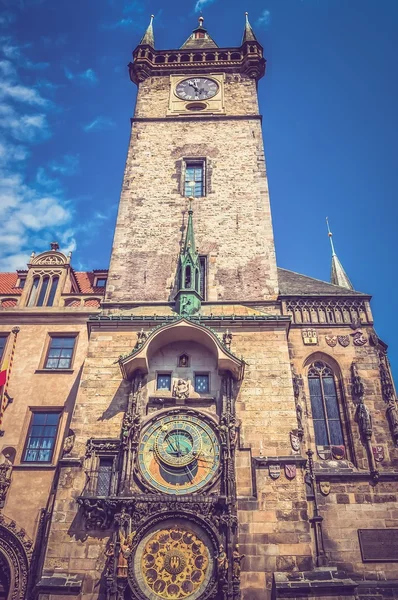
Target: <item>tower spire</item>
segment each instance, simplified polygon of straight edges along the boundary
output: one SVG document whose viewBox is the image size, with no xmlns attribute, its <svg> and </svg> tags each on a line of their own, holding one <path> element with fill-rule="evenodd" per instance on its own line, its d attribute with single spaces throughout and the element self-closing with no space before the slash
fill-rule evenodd
<svg viewBox="0 0 398 600">
<path fill-rule="evenodd" d="M 328 234 L 331 246 L 332 253 L 331 276 L 331 283 L 338 286 L 353 290 L 353 286 L 336 254 L 332 237 L 333 235 L 330 229 L 329 224 L 328 217 L 326 217 L 327 228 L 328 230 Z"/>
<path fill-rule="evenodd" d="M 150 22 L 145 33 L 140 42 L 140 45 L 150 45 L 153 49 L 155 46 L 153 24 L 154 15 L 151 15 Z"/>
<path fill-rule="evenodd" d="M 199 18 L 199 23 L 197 27 L 192 31 L 192 33 L 186 41 L 181 47 L 181 49 L 192 49 L 213 48 L 217 48 L 218 46 L 208 33 L 206 28 L 203 25 L 204 19 L 201 14 Z"/>
<path fill-rule="evenodd" d="M 201 297 L 200 290 L 201 286 L 200 279 L 200 263 L 198 254 L 196 248 L 193 221 L 192 197 L 189 198 L 188 219 L 187 228 L 184 243 L 180 255 L 178 273 L 178 291 L 176 297 L 176 310 L 181 315 L 188 316 L 197 312 L 201 306 Z"/>
<path fill-rule="evenodd" d="M 257 41 L 256 37 L 252 28 L 250 24 L 248 16 L 248 12 L 245 12 L 245 19 L 246 19 L 244 32 L 243 35 L 242 44 L 249 41 Z"/>
</svg>

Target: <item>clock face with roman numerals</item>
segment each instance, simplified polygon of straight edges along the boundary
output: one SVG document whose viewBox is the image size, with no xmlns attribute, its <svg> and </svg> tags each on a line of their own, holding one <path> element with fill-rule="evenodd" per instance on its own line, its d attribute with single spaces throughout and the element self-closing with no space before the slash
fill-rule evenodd
<svg viewBox="0 0 398 600">
<path fill-rule="evenodd" d="M 191 493 L 199 490 L 209 483 L 218 471 L 220 462 L 220 448 L 217 437 L 211 426 L 203 419 L 192 414 L 183 413 L 165 415 L 153 422 L 144 432 L 141 439 L 138 455 L 138 461 L 141 474 L 145 481 L 160 492 L 172 494 L 182 494 Z"/>
<path fill-rule="evenodd" d="M 217 94 L 219 87 L 217 82 L 212 79 L 201 77 L 193 77 L 179 82 L 176 88 L 176 95 L 183 100 L 191 101 L 198 100 L 205 100 L 213 97 Z"/>
</svg>

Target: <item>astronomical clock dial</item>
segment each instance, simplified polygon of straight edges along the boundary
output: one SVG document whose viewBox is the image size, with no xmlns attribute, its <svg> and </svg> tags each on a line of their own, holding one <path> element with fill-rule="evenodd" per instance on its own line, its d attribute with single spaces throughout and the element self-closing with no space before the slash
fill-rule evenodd
<svg viewBox="0 0 398 600">
<path fill-rule="evenodd" d="M 205 100 L 213 97 L 217 94 L 219 87 L 217 82 L 211 79 L 203 77 L 194 77 L 196 78 L 187 79 L 179 82 L 176 88 L 176 93 L 179 98 L 186 101 L 201 100 Z"/>
<path fill-rule="evenodd" d="M 196 492 L 205 486 L 214 476 L 218 471 L 220 460 L 220 447 L 216 436 L 212 428 L 203 420 L 193 415 L 178 414 L 163 416 L 150 425 L 143 435 L 140 443 L 138 456 L 139 468 L 145 481 L 162 493 L 181 494 Z"/>
</svg>

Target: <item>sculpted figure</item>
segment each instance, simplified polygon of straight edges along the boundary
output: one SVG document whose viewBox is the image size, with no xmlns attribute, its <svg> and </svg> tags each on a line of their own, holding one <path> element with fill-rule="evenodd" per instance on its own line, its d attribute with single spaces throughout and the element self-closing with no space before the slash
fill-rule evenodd
<svg viewBox="0 0 398 600">
<path fill-rule="evenodd" d="M 174 386 L 173 391 L 173 396 L 178 399 L 184 399 L 188 398 L 189 394 L 189 382 L 184 380 L 180 378 Z"/>
<path fill-rule="evenodd" d="M 241 555 L 239 551 L 239 545 L 237 544 L 233 552 L 233 576 L 234 580 L 238 581 L 240 580 L 241 566 L 241 562 L 245 557 L 245 555 Z"/>
<path fill-rule="evenodd" d="M 120 549 L 118 558 L 117 571 L 117 576 L 121 578 L 127 578 L 128 559 L 131 554 L 132 550 L 132 546 L 133 540 L 136 534 L 135 530 L 126 537 L 120 530 L 119 532 L 119 541 Z"/>
<path fill-rule="evenodd" d="M 218 574 L 220 578 L 220 579 L 225 580 L 227 576 L 228 567 L 229 565 L 227 555 L 225 551 L 224 547 L 221 543 L 219 550 L 219 553 L 217 559 Z"/>
</svg>

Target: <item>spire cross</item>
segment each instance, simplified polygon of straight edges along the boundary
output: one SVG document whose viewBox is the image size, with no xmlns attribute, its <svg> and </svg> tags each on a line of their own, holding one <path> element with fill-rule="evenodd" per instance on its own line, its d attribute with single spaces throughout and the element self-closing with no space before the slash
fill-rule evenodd
<svg viewBox="0 0 398 600">
<path fill-rule="evenodd" d="M 327 228 L 328 230 L 328 234 L 330 241 L 332 252 L 332 256 L 335 256 L 336 254 L 332 238 L 333 235 L 331 231 L 330 230 L 329 224 L 328 217 L 326 217 Z"/>
</svg>

